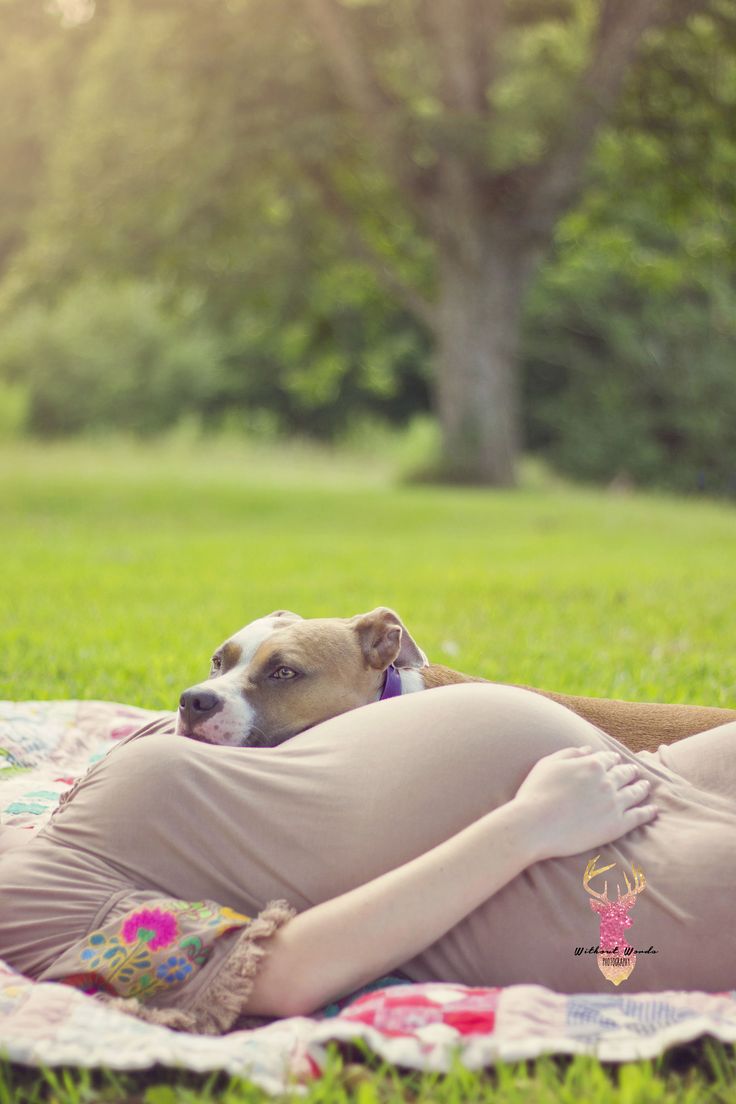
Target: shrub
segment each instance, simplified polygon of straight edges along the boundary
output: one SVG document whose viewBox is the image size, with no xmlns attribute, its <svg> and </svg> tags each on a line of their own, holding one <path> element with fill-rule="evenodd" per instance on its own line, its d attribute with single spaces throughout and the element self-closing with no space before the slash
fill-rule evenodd
<svg viewBox="0 0 736 1104">
<path fill-rule="evenodd" d="M 184 413 L 204 407 L 219 387 L 224 353 L 216 337 L 199 318 L 195 301 L 170 302 L 162 287 L 141 281 L 97 283 L 88 280 L 72 286 L 53 306 L 36 303 L 24 308 L 0 334 L 0 376 L 11 383 L 22 384 L 27 394 L 27 429 L 42 435 L 66 435 L 93 428 L 120 428 L 148 435 L 177 422 Z"/>
<path fill-rule="evenodd" d="M 714 294 L 692 287 L 645 295 L 622 275 L 600 273 L 600 286 L 585 288 L 581 280 L 569 288 L 538 288 L 528 320 L 525 354 L 525 385 L 527 392 L 527 438 L 531 447 L 545 454 L 559 470 L 585 480 L 607 481 L 621 476 L 635 483 L 679 490 L 706 490 L 719 494 L 736 494 L 736 364 L 734 360 L 736 329 L 736 293 L 725 285 Z"/>
</svg>

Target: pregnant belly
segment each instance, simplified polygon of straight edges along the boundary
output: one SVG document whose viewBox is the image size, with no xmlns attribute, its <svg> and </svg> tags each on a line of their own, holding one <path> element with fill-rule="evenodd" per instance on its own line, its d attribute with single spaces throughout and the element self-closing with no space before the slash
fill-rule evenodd
<svg viewBox="0 0 736 1104">
<path fill-rule="evenodd" d="M 556 703 L 517 688 L 467 683 L 374 704 L 323 723 L 275 749 L 238 749 L 187 743 L 154 735 L 113 753 L 56 819 L 54 830 L 61 842 L 85 847 L 108 859 L 134 885 L 189 899 L 208 898 L 250 914 L 281 896 L 300 910 L 348 890 L 424 852 L 496 806 L 511 799 L 534 762 L 561 747 L 586 743 L 601 749 L 616 748 L 624 760 L 639 761 L 612 738 Z M 599 924 L 581 881 L 586 862 L 600 851 L 602 864 L 615 861 L 619 883 L 634 861 L 644 869 L 648 884 L 631 912 L 633 945 L 660 948 L 646 968 L 638 961 L 627 988 L 682 984 L 688 970 L 675 965 L 697 939 L 712 942 L 726 921 L 726 905 L 706 902 L 720 862 L 726 887 L 735 879 L 734 817 L 700 811 L 688 786 L 653 764 L 640 765 L 661 808 L 658 821 L 630 833 L 619 842 L 532 866 L 405 967 L 410 975 L 491 985 L 531 981 L 567 991 L 595 990 L 598 979 L 589 956 L 575 956 L 574 947 L 594 944 Z M 696 987 L 717 978 L 702 967 Z"/>
<path fill-rule="evenodd" d="M 688 805 L 663 787 L 659 794 L 660 814 L 654 823 L 633 830 L 619 840 L 566 858 L 548 860 L 531 866 L 403 968 L 414 980 L 442 980 L 484 985 L 541 984 L 559 992 L 615 992 L 617 987 L 602 971 L 597 950 L 612 951 L 616 964 L 629 945 L 637 953 L 629 958 L 632 969 L 613 968 L 607 972 L 623 977 L 618 991 L 642 992 L 669 989 L 727 990 L 736 987 L 736 942 L 732 938 L 732 903 L 728 888 L 736 875 L 736 849 L 731 845 L 736 831 L 736 817 Z M 623 898 L 627 893 L 624 872 L 633 886 L 633 864 L 641 868 L 646 882 L 625 914 L 631 926 L 617 922 L 616 909 L 606 917 L 590 907 L 594 898 L 587 893 L 582 878 L 587 862 L 598 854 L 597 866 L 616 865 L 590 884 L 600 894 L 607 879 L 609 901 L 618 901 L 617 882 Z"/>
</svg>

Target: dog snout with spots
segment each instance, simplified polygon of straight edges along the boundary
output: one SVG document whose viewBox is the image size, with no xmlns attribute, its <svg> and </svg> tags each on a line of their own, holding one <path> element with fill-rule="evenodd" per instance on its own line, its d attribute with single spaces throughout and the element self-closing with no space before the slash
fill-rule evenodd
<svg viewBox="0 0 736 1104">
<path fill-rule="evenodd" d="M 428 661 L 395 611 L 384 606 L 349 618 L 309 618 L 281 609 L 250 623 L 223 643 L 213 654 L 209 678 L 181 694 L 176 733 L 209 743 L 248 747 L 273 747 L 320 722 L 349 710 L 382 699 L 459 682 L 486 681 Z M 527 686 L 520 687 L 553 699 L 613 736 L 631 750 L 655 750 L 660 745 L 736 720 L 736 710 L 704 706 L 633 702 L 574 696 Z"/>
<path fill-rule="evenodd" d="M 401 692 L 409 691 L 411 669 L 427 665 L 427 658 L 412 639 L 397 614 L 385 607 L 350 618 L 305 619 L 289 611 L 279 610 L 250 623 L 223 643 L 214 653 L 208 678 L 181 694 L 176 732 L 205 742 L 239 746 L 274 746 L 311 726 L 346 711 L 379 699 L 385 691 L 388 668 L 396 664 L 403 667 Z M 412 689 L 423 689 L 419 681 Z"/>
</svg>

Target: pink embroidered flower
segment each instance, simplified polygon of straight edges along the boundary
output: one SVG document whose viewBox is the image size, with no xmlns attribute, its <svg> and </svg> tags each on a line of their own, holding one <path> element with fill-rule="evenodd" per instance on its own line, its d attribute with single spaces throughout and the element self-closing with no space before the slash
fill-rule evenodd
<svg viewBox="0 0 736 1104">
<path fill-rule="evenodd" d="M 157 909 L 141 909 L 131 914 L 125 921 L 122 928 L 122 938 L 127 943 L 141 942 L 147 944 L 152 951 L 169 946 L 178 935 L 176 920 L 173 914 Z"/>
</svg>

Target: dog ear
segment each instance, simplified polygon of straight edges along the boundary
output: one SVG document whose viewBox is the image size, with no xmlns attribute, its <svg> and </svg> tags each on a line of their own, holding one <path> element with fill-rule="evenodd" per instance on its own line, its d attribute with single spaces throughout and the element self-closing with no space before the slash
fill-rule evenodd
<svg viewBox="0 0 736 1104">
<path fill-rule="evenodd" d="M 386 607 L 379 607 L 365 614 L 357 615 L 350 619 L 357 633 L 366 659 L 370 666 L 383 670 L 393 663 L 400 667 L 420 667 L 430 665 L 427 657 L 414 641 L 398 615 L 392 610 Z"/>
</svg>

